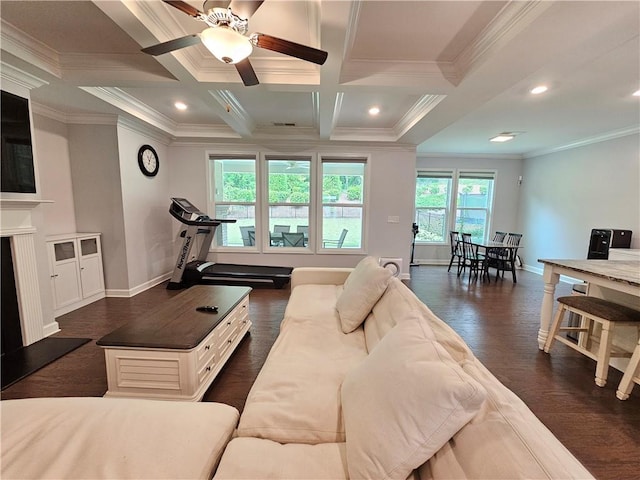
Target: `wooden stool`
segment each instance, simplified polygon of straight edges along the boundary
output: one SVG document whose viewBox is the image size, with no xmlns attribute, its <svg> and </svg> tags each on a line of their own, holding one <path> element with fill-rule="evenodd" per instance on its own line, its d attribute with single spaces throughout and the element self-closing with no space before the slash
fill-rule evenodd
<svg viewBox="0 0 640 480">
<path fill-rule="evenodd" d="M 612 345 L 613 331 L 617 325 L 629 325 L 640 326 L 640 311 L 606 300 L 589 296 L 564 296 L 557 299 L 559 306 L 544 346 L 544 352 L 549 353 L 554 341 L 557 340 L 588 357 L 596 361 L 595 384 L 601 387 L 605 386 L 607 377 L 610 357 L 631 357 L 630 353 L 625 351 L 613 350 Z M 586 321 L 579 327 L 561 327 L 566 310 L 582 316 Z M 590 346 L 594 329 L 594 322 L 602 326 L 599 346 L 595 354 L 590 351 Z M 577 345 L 558 334 L 564 331 L 574 331 L 584 333 Z"/>
<path fill-rule="evenodd" d="M 634 352 L 618 387 L 616 394 L 617 398 L 621 400 L 626 400 L 631 392 L 635 383 L 640 383 L 640 337 L 634 351 Z"/>
</svg>

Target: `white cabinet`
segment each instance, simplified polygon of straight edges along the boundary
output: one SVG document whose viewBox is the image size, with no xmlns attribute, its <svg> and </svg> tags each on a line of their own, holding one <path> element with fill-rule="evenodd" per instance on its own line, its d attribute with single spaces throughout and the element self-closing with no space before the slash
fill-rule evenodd
<svg viewBox="0 0 640 480">
<path fill-rule="evenodd" d="M 55 315 L 57 317 L 105 297 L 104 279 L 100 239 L 100 234 L 94 233 L 78 233 L 66 235 L 57 235 L 46 238 L 50 265 L 50 273 Z"/>
</svg>

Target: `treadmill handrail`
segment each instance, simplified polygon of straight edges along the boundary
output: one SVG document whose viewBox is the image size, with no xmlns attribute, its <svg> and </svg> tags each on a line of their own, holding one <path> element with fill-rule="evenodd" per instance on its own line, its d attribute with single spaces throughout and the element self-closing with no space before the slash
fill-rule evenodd
<svg viewBox="0 0 640 480">
<path fill-rule="evenodd" d="M 202 226 L 216 226 L 216 227 L 222 223 L 235 223 L 237 219 L 221 219 L 199 220 L 189 220 L 181 216 L 174 211 L 170 207 L 169 211 L 171 215 L 182 223 L 191 226 L 195 225 Z"/>
</svg>

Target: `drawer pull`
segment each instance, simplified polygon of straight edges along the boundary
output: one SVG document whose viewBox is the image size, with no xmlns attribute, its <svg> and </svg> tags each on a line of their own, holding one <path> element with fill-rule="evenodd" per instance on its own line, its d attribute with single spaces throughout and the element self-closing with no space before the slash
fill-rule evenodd
<svg viewBox="0 0 640 480">
<path fill-rule="evenodd" d="M 212 367 L 211 366 L 207 366 L 206 370 L 207 372 L 211 371 Z"/>
<path fill-rule="evenodd" d="M 212 345 L 206 345 L 205 347 L 205 351 L 206 351 L 210 350 L 211 346 Z"/>
<path fill-rule="evenodd" d="M 227 341 L 230 345 L 233 341 L 233 339 L 230 339 Z"/>
<path fill-rule="evenodd" d="M 227 322 L 227 326 L 229 326 L 233 323 L 230 321 L 229 321 Z"/>
</svg>

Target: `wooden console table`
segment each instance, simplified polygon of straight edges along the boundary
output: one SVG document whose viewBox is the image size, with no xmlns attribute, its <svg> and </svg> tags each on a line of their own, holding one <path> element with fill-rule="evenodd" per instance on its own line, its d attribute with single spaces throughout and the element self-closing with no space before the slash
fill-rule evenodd
<svg viewBox="0 0 640 480">
<path fill-rule="evenodd" d="M 98 340 L 96 344 L 104 348 L 107 373 L 108 389 L 105 396 L 199 401 L 251 326 L 249 318 L 249 287 L 196 285 L 165 302 L 139 319 L 123 326 Z M 218 314 L 196 311 L 197 306 L 218 305 Z"/>
</svg>

